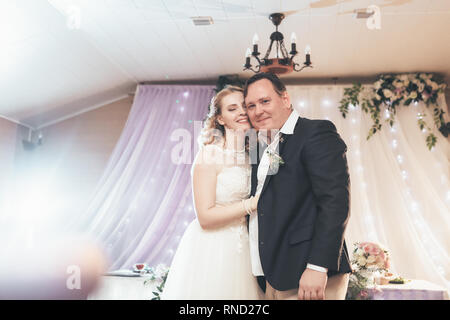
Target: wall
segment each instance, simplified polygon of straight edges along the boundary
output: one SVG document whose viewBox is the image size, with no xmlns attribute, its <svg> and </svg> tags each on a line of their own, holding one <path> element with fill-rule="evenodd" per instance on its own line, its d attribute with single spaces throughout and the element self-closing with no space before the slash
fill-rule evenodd
<svg viewBox="0 0 450 320">
<path fill-rule="evenodd" d="M 6 202 L 6 191 L 11 181 L 14 164 L 16 145 L 17 131 L 20 126 L 10 121 L 0 117 L 0 215 L 5 208 Z"/>
<path fill-rule="evenodd" d="M 34 222 L 37 227 L 46 225 L 50 228 L 63 225 L 74 219 L 85 210 L 113 150 L 125 125 L 132 103 L 132 98 L 129 97 L 63 121 L 42 129 L 42 144 L 30 151 L 20 147 L 16 156 L 16 165 L 26 180 L 24 189 L 28 192 L 29 197 L 34 199 L 34 194 L 38 194 L 40 199 L 36 199 L 36 203 L 29 210 L 38 208 Z M 33 142 L 37 141 L 37 135 L 33 135 Z M 46 224 L 46 220 L 53 223 Z M 27 137 L 22 133 L 23 138 Z"/>
</svg>

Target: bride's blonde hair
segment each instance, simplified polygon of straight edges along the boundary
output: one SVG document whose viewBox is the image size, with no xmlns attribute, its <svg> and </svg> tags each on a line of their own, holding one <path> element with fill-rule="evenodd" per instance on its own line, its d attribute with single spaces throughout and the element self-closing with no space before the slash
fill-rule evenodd
<svg viewBox="0 0 450 320">
<path fill-rule="evenodd" d="M 225 127 L 218 122 L 218 118 L 222 113 L 222 104 L 224 97 L 230 94 L 235 92 L 239 92 L 243 94 L 243 89 L 237 86 L 233 86 L 229 85 L 224 88 L 215 95 L 212 99 L 209 107 L 209 111 L 204 121 L 204 123 L 199 139 L 199 143 L 201 146 L 211 144 L 217 144 L 225 142 Z"/>
</svg>

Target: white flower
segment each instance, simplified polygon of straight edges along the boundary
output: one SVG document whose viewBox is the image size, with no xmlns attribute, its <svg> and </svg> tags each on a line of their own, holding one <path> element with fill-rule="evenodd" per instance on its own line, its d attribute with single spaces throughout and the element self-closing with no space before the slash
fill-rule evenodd
<svg viewBox="0 0 450 320">
<path fill-rule="evenodd" d="M 423 92 L 423 91 L 425 87 L 426 86 L 422 83 L 419 83 L 418 85 L 418 89 L 419 93 Z"/>
<path fill-rule="evenodd" d="M 407 77 L 410 81 L 414 81 L 412 80 L 415 79 L 415 74 L 411 73 L 412 74 L 408 74 Z"/>
<path fill-rule="evenodd" d="M 382 81 L 380 80 L 376 81 L 374 84 L 374 88 L 377 90 L 381 88 L 381 85 Z"/>
<path fill-rule="evenodd" d="M 367 264 L 371 264 L 375 262 L 376 260 L 376 258 L 372 255 L 370 255 L 367 259 Z"/>
<path fill-rule="evenodd" d="M 370 270 L 374 270 L 378 268 L 378 266 L 376 265 L 371 264 L 373 265 L 369 265 L 366 267 Z"/>
<path fill-rule="evenodd" d="M 362 267 L 366 265 L 366 258 L 362 257 L 359 257 L 357 261 L 358 264 Z"/>
<path fill-rule="evenodd" d="M 403 74 L 399 76 L 399 79 L 404 82 L 408 81 L 408 75 L 404 74 Z"/>
<path fill-rule="evenodd" d="M 396 88 L 401 88 L 403 86 L 403 82 L 396 80 L 395 79 L 394 83 L 393 83 Z"/>
<path fill-rule="evenodd" d="M 433 91 L 437 91 L 439 88 L 439 86 L 436 82 L 432 82 L 431 85 Z"/>
<path fill-rule="evenodd" d="M 413 99 L 417 98 L 417 92 L 416 91 L 412 91 L 408 97 L 409 98 Z"/>
<path fill-rule="evenodd" d="M 433 83 L 431 80 L 427 79 L 425 80 L 427 81 L 425 81 L 428 86 L 432 86 L 432 82 Z"/>
<path fill-rule="evenodd" d="M 156 277 L 161 278 L 163 277 L 161 276 L 165 276 L 163 275 L 168 271 L 168 267 L 163 264 L 160 264 L 156 267 L 155 272 Z"/>
<path fill-rule="evenodd" d="M 386 98 L 389 98 L 393 96 L 393 94 L 390 90 L 386 89 L 385 90 L 384 88 L 383 93 Z"/>
<path fill-rule="evenodd" d="M 442 83 L 439 87 L 440 89 L 444 89 L 448 86 L 447 85 L 446 83 Z"/>
<path fill-rule="evenodd" d="M 376 100 L 381 100 L 381 96 L 377 94 L 375 96 Z"/>
</svg>

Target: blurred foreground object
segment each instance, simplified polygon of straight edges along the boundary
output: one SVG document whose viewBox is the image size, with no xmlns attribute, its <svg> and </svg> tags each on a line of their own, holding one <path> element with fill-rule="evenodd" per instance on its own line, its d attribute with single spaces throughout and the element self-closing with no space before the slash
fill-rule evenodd
<svg viewBox="0 0 450 320">
<path fill-rule="evenodd" d="M 0 299 L 18 300 L 31 299 L 59 299 L 63 300 L 86 299 L 89 293 L 94 290 L 101 276 L 106 271 L 106 259 L 99 246 L 84 238 L 78 237 L 70 238 L 57 238 L 30 247 L 22 244 L 14 246 L 6 245 L 0 248 Z"/>
</svg>

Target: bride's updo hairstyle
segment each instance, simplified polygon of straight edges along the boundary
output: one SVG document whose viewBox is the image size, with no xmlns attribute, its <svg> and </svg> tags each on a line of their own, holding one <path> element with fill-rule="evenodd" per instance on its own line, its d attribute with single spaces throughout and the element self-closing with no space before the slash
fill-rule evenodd
<svg viewBox="0 0 450 320">
<path fill-rule="evenodd" d="M 239 92 L 243 93 L 243 89 L 239 87 L 230 85 L 225 87 L 215 95 L 212 99 L 209 107 L 209 111 L 204 121 L 204 125 L 200 134 L 199 141 L 200 146 L 211 144 L 215 144 L 224 143 L 225 139 L 225 127 L 217 121 L 218 117 L 221 115 L 222 109 L 222 104 L 224 97 L 230 94 L 235 92 Z"/>
</svg>

